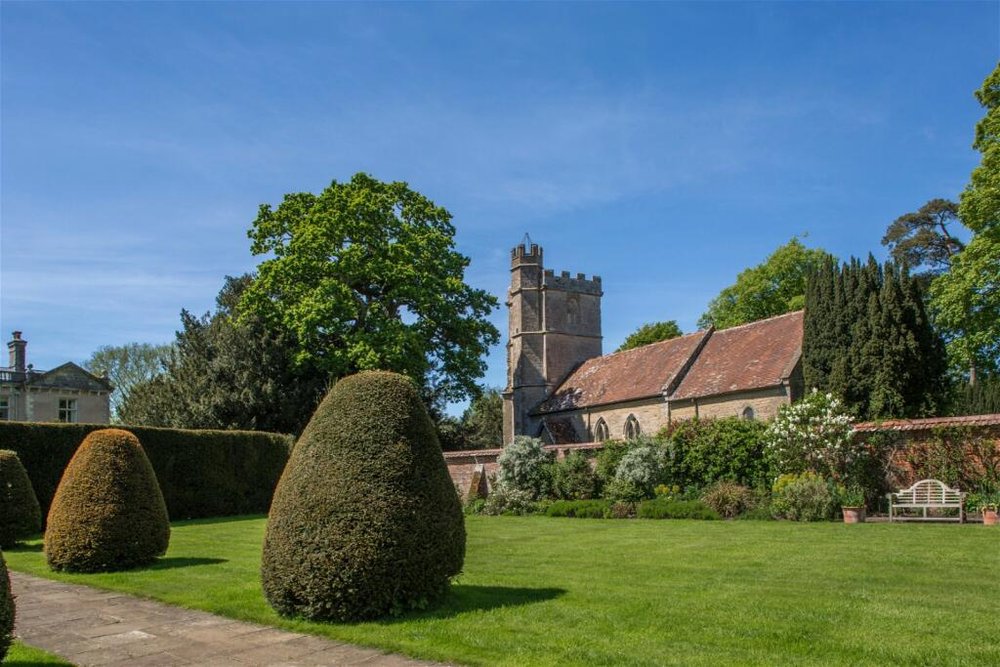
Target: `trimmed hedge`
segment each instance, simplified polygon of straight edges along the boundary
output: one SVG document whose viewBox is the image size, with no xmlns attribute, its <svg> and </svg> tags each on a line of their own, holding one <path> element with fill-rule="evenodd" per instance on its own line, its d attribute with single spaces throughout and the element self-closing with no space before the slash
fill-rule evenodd
<svg viewBox="0 0 1000 667">
<path fill-rule="evenodd" d="M 6 549 L 12 547 L 20 540 L 41 531 L 41 514 L 39 504 L 27 474 L 16 453 L 12 451 L 0 449 L 0 548 Z"/>
<path fill-rule="evenodd" d="M 267 523 L 261 565 L 262 585 L 268 602 L 281 614 L 316 619 L 352 620 L 371 619 L 424 606 L 446 593 L 451 577 L 460 573 L 464 561 L 466 536 L 459 498 L 447 470 L 437 435 L 415 384 L 404 375 L 369 370 L 340 380 L 322 401 L 299 440 L 277 488 Z"/>
<path fill-rule="evenodd" d="M 67 466 L 52 502 L 44 543 L 46 559 L 53 570 L 75 572 L 97 572 L 125 570 L 150 563 L 166 552 L 169 542 L 170 526 L 166 508 L 154 471 L 139 441 L 132 433 L 119 429 L 103 429 L 88 434 Z"/>
<path fill-rule="evenodd" d="M 121 427 L 139 438 L 157 476 L 170 516 L 174 519 L 196 518 L 267 512 L 274 489 L 287 460 L 292 444 L 291 436 L 258 432 L 168 429 L 147 427 Z M 26 469 L 42 509 L 42 517 L 47 516 L 55 490 L 67 464 L 86 435 L 108 425 L 0 422 L 0 448 L 15 451 Z"/>
<path fill-rule="evenodd" d="M 1 551 L 0 553 L 0 663 L 4 660 L 13 639 L 13 633 L 15 618 L 15 605 L 11 590 L 8 571 Z"/>
<path fill-rule="evenodd" d="M 546 515 L 550 517 L 593 518 L 605 518 L 609 513 L 612 505 L 611 501 L 591 499 L 589 500 L 560 500 L 553 503 L 546 509 Z"/>
<path fill-rule="evenodd" d="M 651 519 L 690 519 L 713 520 L 721 518 L 717 512 L 703 502 L 697 501 L 672 500 L 662 498 L 643 502 L 639 504 L 637 514 L 638 518 Z"/>
</svg>

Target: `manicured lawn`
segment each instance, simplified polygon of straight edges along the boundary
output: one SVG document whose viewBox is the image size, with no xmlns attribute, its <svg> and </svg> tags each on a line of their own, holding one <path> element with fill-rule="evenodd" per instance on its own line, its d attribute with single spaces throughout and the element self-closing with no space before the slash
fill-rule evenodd
<svg viewBox="0 0 1000 667">
<path fill-rule="evenodd" d="M 6 667 L 30 667 L 46 665 L 67 666 L 72 666 L 72 663 L 68 662 L 57 656 L 37 648 L 15 641 L 11 646 L 9 651 L 3 663 Z"/>
<path fill-rule="evenodd" d="M 628 521 L 474 516 L 467 521 L 469 535 L 466 571 L 444 604 L 431 611 L 376 623 L 329 625 L 279 619 L 266 604 L 259 589 L 258 566 L 264 519 L 248 518 L 175 523 L 169 554 L 157 565 L 146 570 L 102 575 L 54 575 L 47 570 L 39 543 L 5 553 L 11 569 L 143 595 L 182 605 L 427 658 L 474 664 L 626 664 L 630 665 L 809 664 L 1000 664 L 997 629 L 1000 594 L 1000 530 L 976 525 L 802 524 L 771 522 Z"/>
</svg>

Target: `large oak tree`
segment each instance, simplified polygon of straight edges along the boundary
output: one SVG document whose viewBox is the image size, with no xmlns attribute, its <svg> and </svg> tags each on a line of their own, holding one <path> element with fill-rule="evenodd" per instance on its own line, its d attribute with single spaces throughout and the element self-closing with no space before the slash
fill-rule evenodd
<svg viewBox="0 0 1000 667">
<path fill-rule="evenodd" d="M 452 214 L 401 182 L 384 183 L 360 172 L 345 183 L 334 181 L 318 195 L 307 192 L 288 194 L 276 208 L 263 203 L 249 233 L 253 254 L 265 257 L 240 302 L 241 317 L 257 317 L 295 334 L 295 363 L 316 365 L 335 378 L 370 369 L 393 370 L 413 377 L 433 401 L 457 400 L 477 393 L 476 380 L 485 373 L 484 357 L 490 345 L 499 341 L 499 332 L 486 318 L 497 305 L 496 297 L 466 284 L 464 272 L 470 260 L 455 250 Z"/>
</svg>

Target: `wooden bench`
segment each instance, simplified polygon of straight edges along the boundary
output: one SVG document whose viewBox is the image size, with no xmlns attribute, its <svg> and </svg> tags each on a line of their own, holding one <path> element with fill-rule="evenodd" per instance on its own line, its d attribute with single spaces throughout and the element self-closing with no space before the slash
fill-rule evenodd
<svg viewBox="0 0 1000 667">
<path fill-rule="evenodd" d="M 939 480 L 925 479 L 917 482 L 907 489 L 894 493 L 887 494 L 889 501 L 889 520 L 948 521 L 957 521 L 964 524 L 965 518 L 964 502 L 966 494 L 956 489 L 952 489 Z M 953 517 L 941 516 L 928 516 L 928 510 L 938 510 L 940 509 L 958 509 L 958 516 Z M 922 509 L 922 516 L 899 516 L 897 511 L 903 509 Z"/>
</svg>

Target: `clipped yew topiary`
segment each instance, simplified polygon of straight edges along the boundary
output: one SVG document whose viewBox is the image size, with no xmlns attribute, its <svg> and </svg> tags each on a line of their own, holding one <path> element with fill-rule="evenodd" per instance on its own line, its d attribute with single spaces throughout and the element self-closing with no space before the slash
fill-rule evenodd
<svg viewBox="0 0 1000 667">
<path fill-rule="evenodd" d="M 88 434 L 70 461 L 56 490 L 48 517 L 45 538 L 45 554 L 51 569 L 78 572 L 117 571 L 148 564 L 164 553 L 168 545 L 170 528 L 165 503 L 153 469 L 138 439 L 130 432 L 117 429 L 104 429 Z"/>
<path fill-rule="evenodd" d="M 262 561 L 262 584 L 268 602 L 281 614 L 328 620 L 370 619 L 422 607 L 446 592 L 450 579 L 461 571 L 465 550 L 465 532 L 460 503 L 446 467 L 435 431 L 413 382 L 395 373 L 370 371 L 340 380 L 318 407 L 294 449 L 276 489 L 267 524 Z"/>
<path fill-rule="evenodd" d="M 0 450 L 0 548 L 5 549 L 15 546 L 16 542 L 41 530 L 41 514 L 40 507 L 27 473 L 16 452 L 8 450 Z"/>
<path fill-rule="evenodd" d="M 8 571 L 1 551 L 0 554 L 0 663 L 4 660 L 12 640 L 15 617 L 15 604 L 11 590 Z"/>
</svg>

